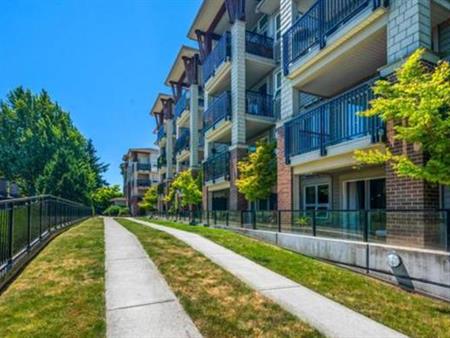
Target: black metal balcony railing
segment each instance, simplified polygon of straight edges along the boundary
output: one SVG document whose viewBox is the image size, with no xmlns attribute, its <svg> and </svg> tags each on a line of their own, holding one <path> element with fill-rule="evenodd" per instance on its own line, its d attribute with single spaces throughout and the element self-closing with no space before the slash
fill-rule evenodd
<svg viewBox="0 0 450 338">
<path fill-rule="evenodd" d="M 254 32 L 246 31 L 246 52 L 252 54 L 267 58 L 274 59 L 274 40 L 268 36 L 260 34 Z"/>
<path fill-rule="evenodd" d="M 362 11 L 367 8 L 371 8 L 375 9 L 381 6 L 382 0 L 341 0 L 337 1 L 317 0 L 304 15 L 301 16 L 283 36 L 283 69 L 286 76 L 289 72 L 289 65 L 294 62 L 299 58 L 309 52 L 311 48 L 317 45 L 321 48 L 325 47 L 327 38 L 329 36 L 343 25 Z"/>
<path fill-rule="evenodd" d="M 231 58 L 231 36 L 230 32 L 225 32 L 223 36 L 219 39 L 216 45 L 209 55 L 205 59 L 202 67 L 204 83 L 206 83 L 214 74 L 217 68 L 226 60 Z"/>
<path fill-rule="evenodd" d="M 34 253 L 36 248 L 41 247 L 63 229 L 83 219 L 92 215 L 92 209 L 81 204 L 52 196 L 47 195 L 43 196 L 12 199 L 0 201 L 0 286 L 3 286 L 6 281 L 5 274 L 11 271 L 18 271 L 18 269 L 13 269 L 14 266 L 20 266 L 27 261 L 28 257 Z"/>
<path fill-rule="evenodd" d="M 320 149 L 321 155 L 326 155 L 326 147 L 350 140 L 369 135 L 372 137 L 372 142 L 376 142 L 380 141 L 384 133 L 384 126 L 381 120 L 377 117 L 366 118 L 358 114 L 368 109 L 370 100 L 374 97 L 372 89 L 373 79 L 334 98 L 328 100 L 321 103 L 291 120 L 285 124 L 285 154 L 287 162 L 290 157 Z"/>
<path fill-rule="evenodd" d="M 190 139 L 190 130 L 187 128 L 182 128 L 182 130 L 179 137 L 177 139 L 175 145 L 175 153 L 178 153 L 186 149 L 189 149 Z"/>
<path fill-rule="evenodd" d="M 246 111 L 248 114 L 267 117 L 274 117 L 274 103 L 273 96 L 265 93 L 254 92 L 252 91 L 246 91 Z"/>
<path fill-rule="evenodd" d="M 160 155 L 157 160 L 157 168 L 160 169 L 165 166 L 166 166 L 167 162 L 166 157 L 165 155 Z"/>
<path fill-rule="evenodd" d="M 204 113 L 204 130 L 205 132 L 212 127 L 218 122 L 223 119 L 231 119 L 231 96 L 229 92 L 224 92 L 214 100 L 208 107 Z"/>
<path fill-rule="evenodd" d="M 150 171 L 151 169 L 151 164 L 147 163 L 138 163 L 137 166 L 137 170 L 140 171 Z"/>
<path fill-rule="evenodd" d="M 205 182 L 212 181 L 216 180 L 220 178 L 229 179 L 230 171 L 230 156 L 228 151 L 212 156 L 210 156 L 204 164 L 204 178 Z"/>
<path fill-rule="evenodd" d="M 158 129 L 157 134 L 157 142 L 160 142 L 166 135 L 166 133 L 163 127 L 162 126 Z"/>
<path fill-rule="evenodd" d="M 187 91 L 183 91 L 183 93 L 176 103 L 175 106 L 175 117 L 178 118 L 180 117 L 185 110 L 189 109 L 190 101 L 189 95 Z"/>
<path fill-rule="evenodd" d="M 149 187 L 151 185 L 151 181 L 148 179 L 138 179 L 136 180 L 137 186 L 142 187 Z"/>
</svg>

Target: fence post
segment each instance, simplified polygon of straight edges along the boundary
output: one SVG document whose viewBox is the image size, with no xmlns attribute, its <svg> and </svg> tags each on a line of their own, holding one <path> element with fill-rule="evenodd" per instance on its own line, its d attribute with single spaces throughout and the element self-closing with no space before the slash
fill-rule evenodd
<svg viewBox="0 0 450 338">
<path fill-rule="evenodd" d="M 446 213 L 447 233 L 446 240 L 446 248 L 450 253 L 450 210 L 447 210 Z"/>
<path fill-rule="evenodd" d="M 363 213 L 364 211 L 363 223 L 364 227 L 363 232 L 363 238 L 364 242 L 368 242 L 369 233 L 368 224 L 368 210 L 364 210 Z"/>
<path fill-rule="evenodd" d="M 13 253 L 13 241 L 14 235 L 13 237 L 14 225 L 14 204 L 10 202 L 8 229 L 8 264 L 11 268 L 12 263 Z"/>
<path fill-rule="evenodd" d="M 312 223 L 312 228 L 313 236 L 316 237 L 317 235 L 317 231 L 316 214 L 316 210 L 311 211 L 313 212 Z"/>
<path fill-rule="evenodd" d="M 245 211 L 241 210 L 240 216 L 241 220 L 240 218 L 241 224 L 241 228 L 245 227 L 244 226 L 244 218 L 243 214 L 244 212 Z"/>
<path fill-rule="evenodd" d="M 252 220 L 252 225 L 253 229 L 257 230 L 256 229 L 256 210 L 252 210 L 251 212 Z"/>
<path fill-rule="evenodd" d="M 229 212 L 227 212 L 226 215 L 226 227 L 229 227 Z"/>
<path fill-rule="evenodd" d="M 39 242 L 42 238 L 42 229 L 43 219 L 42 221 L 43 215 L 43 199 L 40 198 L 39 201 Z"/>
<path fill-rule="evenodd" d="M 277 212 L 277 220 L 278 232 L 281 232 L 281 212 L 279 209 Z"/>
<path fill-rule="evenodd" d="M 29 201 L 27 204 L 27 251 L 29 251 L 31 246 L 31 203 L 33 202 Z"/>
</svg>

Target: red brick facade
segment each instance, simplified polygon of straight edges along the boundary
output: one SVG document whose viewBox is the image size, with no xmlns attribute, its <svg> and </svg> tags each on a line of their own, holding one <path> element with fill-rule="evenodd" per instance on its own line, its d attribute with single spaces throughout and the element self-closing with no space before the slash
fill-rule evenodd
<svg viewBox="0 0 450 338">
<path fill-rule="evenodd" d="M 293 179 L 292 170 L 290 166 L 286 164 L 285 157 L 285 140 L 284 127 L 280 127 L 277 131 L 277 176 L 278 174 L 277 183 L 278 209 L 281 210 L 291 210 L 293 207 L 292 188 L 293 190 Z"/>
<path fill-rule="evenodd" d="M 439 234 L 441 223 L 436 217 L 436 213 L 432 212 L 419 211 L 415 212 L 391 212 L 387 213 L 387 234 L 388 242 L 394 244 L 413 244 L 426 247 L 433 247 L 439 239 Z M 439 187 L 428 183 L 422 180 L 415 180 L 408 178 L 397 176 L 389 164 L 386 164 L 386 202 L 388 210 L 400 210 L 411 209 L 418 210 L 439 208 Z M 394 139 L 394 135 L 393 122 L 387 124 L 387 145 L 394 155 L 398 155 L 405 154 L 417 164 L 425 163 L 426 159 L 422 151 L 409 144 Z"/>
<path fill-rule="evenodd" d="M 244 158 L 247 154 L 246 148 L 241 148 L 237 147 L 230 151 L 230 183 L 229 206 L 230 210 L 234 211 L 239 210 L 247 210 L 248 204 L 243 194 L 239 192 L 236 186 L 236 181 L 238 177 L 238 168 L 237 163 L 240 159 Z"/>
</svg>

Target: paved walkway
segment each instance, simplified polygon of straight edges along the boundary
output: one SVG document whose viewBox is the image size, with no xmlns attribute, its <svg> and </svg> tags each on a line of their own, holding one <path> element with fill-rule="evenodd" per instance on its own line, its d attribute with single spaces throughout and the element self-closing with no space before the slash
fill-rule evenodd
<svg viewBox="0 0 450 338">
<path fill-rule="evenodd" d="M 162 338 L 185 337 L 202 337 L 197 329 L 183 309 L 154 264 L 149 258 L 136 237 L 111 218 L 105 218 L 106 264 L 106 298 L 107 320 L 107 337 L 131 337 L 135 338 L 148 337 Z"/>
<path fill-rule="evenodd" d="M 131 220 L 165 232 L 179 239 L 204 255 L 214 262 L 287 310 L 311 325 L 327 336 L 332 337 L 384 337 L 406 337 L 401 334 L 354 311 L 302 286 L 227 249 L 199 235 L 134 219 Z"/>
</svg>

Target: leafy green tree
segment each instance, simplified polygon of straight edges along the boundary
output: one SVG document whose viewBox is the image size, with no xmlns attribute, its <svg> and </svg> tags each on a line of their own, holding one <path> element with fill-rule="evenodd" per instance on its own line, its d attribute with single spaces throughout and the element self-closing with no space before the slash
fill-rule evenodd
<svg viewBox="0 0 450 338">
<path fill-rule="evenodd" d="M 139 203 L 139 207 L 147 211 L 151 211 L 155 210 L 157 206 L 158 198 L 157 186 L 153 185 L 147 189 L 143 197 L 143 199 L 141 203 Z"/>
<path fill-rule="evenodd" d="M 276 183 L 277 177 L 277 166 L 275 153 L 276 145 L 274 142 L 270 143 L 263 141 L 257 143 L 255 152 L 250 153 L 248 157 L 238 162 L 239 176 L 236 182 L 236 185 L 239 191 L 244 195 L 247 200 L 252 202 L 270 197 L 273 187 Z"/>
<path fill-rule="evenodd" d="M 124 197 L 118 185 L 114 185 L 112 186 L 105 186 L 97 189 L 93 192 L 91 197 L 92 199 L 93 206 L 97 213 L 103 213 L 106 209 L 112 205 L 112 199 L 119 197 Z"/>
<path fill-rule="evenodd" d="M 411 144 L 422 150 L 428 159 L 425 163 L 416 164 L 405 154 L 393 154 L 388 148 L 383 152 L 379 150 L 354 152 L 356 159 L 363 164 L 381 164 L 388 163 L 397 175 L 414 179 L 422 179 L 435 183 L 450 185 L 450 67 L 448 62 L 440 62 L 433 71 L 427 70 L 420 60 L 425 50 L 419 49 L 409 57 L 405 64 L 396 72 L 397 82 L 381 80 L 375 84 L 374 91 L 377 97 L 371 101 L 371 108 L 361 115 L 368 117 L 378 116 L 384 121 L 394 123 L 394 139 Z"/>
<path fill-rule="evenodd" d="M 85 203 L 90 203 L 90 196 L 95 189 L 105 184 L 102 178 L 107 166 L 99 162 L 93 143 L 86 140 L 73 124 L 69 114 L 61 109 L 59 105 L 51 100 L 50 96 L 44 91 L 35 95 L 29 90 L 18 87 L 7 95 L 6 101 L 0 101 L 0 171 L 6 179 L 17 182 L 25 195 L 33 195 L 39 193 L 47 193 Z"/>
</svg>

